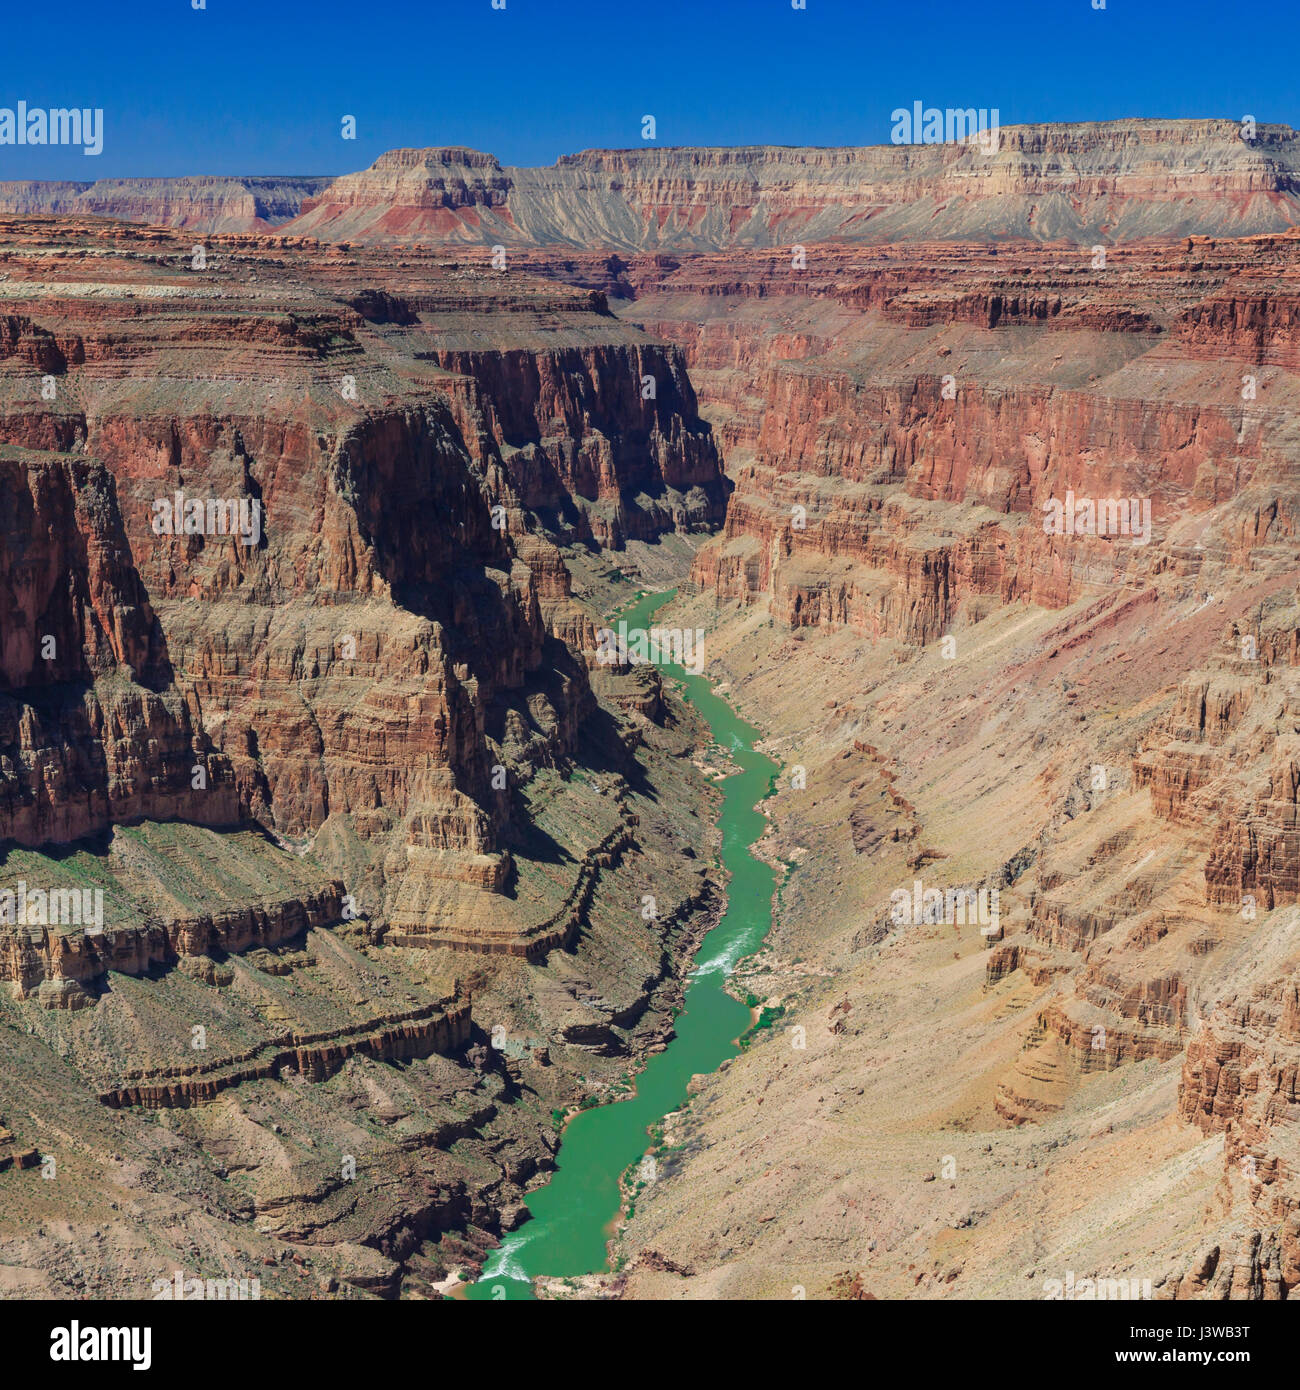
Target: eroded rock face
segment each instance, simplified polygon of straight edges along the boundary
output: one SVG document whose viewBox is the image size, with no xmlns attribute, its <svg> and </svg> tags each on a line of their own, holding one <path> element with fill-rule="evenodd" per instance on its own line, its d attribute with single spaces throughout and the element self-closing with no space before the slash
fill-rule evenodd
<svg viewBox="0 0 1300 1390">
<path fill-rule="evenodd" d="M 872 884 L 872 861 L 898 865 L 896 883 L 960 873 L 1003 885 L 1003 923 L 990 935 L 986 984 L 1008 1011 L 1026 1008 L 1012 1062 L 997 1067 L 987 1122 L 1025 1132 L 1077 1123 L 1108 1075 L 1168 1075 L 1186 1054 L 1184 1097 L 1229 1068 L 1230 1027 L 1201 1021 L 1240 987 L 1272 993 L 1289 959 L 1271 934 L 1296 896 L 1294 534 L 1300 502 L 1291 419 L 1299 401 L 1286 338 L 1300 242 L 1288 235 L 1111 251 L 1102 266 L 1079 252 L 1020 246 L 808 247 L 806 267 L 767 251 L 626 257 L 527 252 L 524 261 L 576 285 L 616 285 L 618 312 L 679 343 L 736 485 L 723 536 L 701 548 L 692 575 L 702 606 L 773 649 L 767 662 L 735 650 L 730 666 L 795 734 L 791 759 L 841 758 L 817 769 L 818 800 L 844 795 L 848 844 L 813 871 L 837 885 L 852 853 Z M 1231 1153 L 1222 1198 L 1206 1226 L 1226 1244 L 1200 1277 L 1182 1263 L 1158 1296 L 1275 1297 L 1288 1293 L 1292 1178 L 1278 1175 L 1262 1203 L 1243 1188 Z M 1150 533 L 1058 534 L 1045 529 L 1045 501 L 1081 498 L 1150 501 Z M 790 662 L 797 687 L 820 671 L 819 661 L 858 673 L 831 683 L 824 714 L 781 701 L 779 672 Z M 887 919 L 854 924 L 853 952 L 899 945 Z M 1286 1149 L 1285 1106 L 1273 1104 L 1257 1121 Z M 836 832 L 794 808 L 805 846 Z M 846 971 L 857 955 L 832 942 L 826 954 Z M 1011 816 L 1020 839 L 1007 843 L 999 819 Z M 1162 1113 L 1182 1112 L 1169 1082 Z"/>
<path fill-rule="evenodd" d="M 1300 1057 L 1300 993 L 1293 968 L 1281 977 L 1257 984 L 1245 997 L 1233 996 L 1218 1004 L 1188 1047 L 1179 1095 L 1180 1115 L 1206 1132 L 1225 1135 L 1225 1190 L 1242 1196 L 1241 1204 L 1254 1216 L 1256 1248 L 1262 1241 L 1266 1258 L 1244 1297 L 1286 1297 L 1300 1285 L 1300 1203 L 1296 1191 L 1296 1176 L 1300 1169 L 1300 1093 L 1296 1090 Z"/>
<path fill-rule="evenodd" d="M 203 824 L 233 824 L 240 818 L 230 766 L 190 719 L 190 711 L 174 685 L 162 631 L 131 557 L 113 476 L 102 463 L 73 455 L 17 450 L 0 462 L 0 503 L 6 523 L 0 534 L 0 602 L 5 616 L 0 633 L 0 790 L 4 837 L 28 845 L 72 840 L 133 817 L 189 817 Z M 196 768 L 209 785 L 204 797 L 192 795 Z"/>
<path fill-rule="evenodd" d="M 598 296 L 528 279 L 449 269 L 426 256 L 389 273 L 379 261 L 297 240 L 214 242 L 200 270 L 187 240 L 164 233 L 15 221 L 7 224 L 5 299 L 10 315 L 0 434 L 19 448 L 1 468 L 9 501 L 0 570 L 11 600 L 1 648 L 11 713 L 4 835 L 31 844 L 92 834 L 125 817 L 176 817 L 212 825 L 255 819 L 289 837 L 313 835 L 336 816 L 371 850 L 367 899 L 382 903 L 414 869 L 494 895 L 508 887 L 511 794 L 497 768 L 515 778 L 569 757 L 593 704 L 584 667 L 562 640 L 592 647 L 553 541 L 568 538 L 611 545 L 720 522 L 727 488 L 679 354 L 616 322 Z M 53 281 L 39 252 L 48 236 L 80 261 Z M 427 906 L 447 929 L 470 900 Z M 58 690 L 57 709 L 30 696 L 35 685 Z"/>
<path fill-rule="evenodd" d="M 1248 274 L 1288 282 L 1300 261 L 1300 242 L 1285 236 L 1241 243 L 1191 241 L 1175 249 L 1116 253 L 1099 269 L 1071 252 L 937 248 L 931 254 L 818 247 L 803 270 L 771 254 L 631 259 L 622 273 L 635 297 L 622 312 L 680 342 L 718 429 L 736 485 L 722 542 L 704 548 L 695 566 L 696 583 L 747 603 L 763 594 L 792 626 L 847 626 L 926 643 L 941 635 L 958 607 L 976 596 L 1061 607 L 1118 586 L 1138 594 L 1170 569 L 1192 574 L 1216 553 L 1240 565 L 1252 551 L 1280 559 L 1295 524 L 1280 404 L 1290 376 L 1268 366 L 1271 349 L 1252 338 L 1247 353 L 1226 329 L 1217 351 L 1236 355 L 1232 371 L 1204 366 L 1205 304 Z M 1071 496 L 1132 504 L 1134 526 L 1105 537 L 1045 533 L 1045 505 Z M 1052 313 L 1018 313 L 1024 304 L 1051 306 Z M 1139 535 L 1144 506 L 1154 528 Z M 1257 497 L 1273 488 L 1264 514 Z"/>
<path fill-rule="evenodd" d="M 101 180 L 91 183 L 0 182 L 0 212 L 92 214 L 215 232 L 263 231 L 292 221 L 293 229 L 332 240 L 684 251 L 838 242 L 1065 240 L 1088 246 L 1199 234 L 1238 236 L 1280 230 L 1296 222 L 1297 136 L 1285 125 L 1261 125 L 1248 143 L 1238 122 L 1223 120 L 1127 120 L 1066 125 L 1009 126 L 999 130 L 995 149 L 975 142 L 834 148 L 769 147 L 590 150 L 560 158 L 551 168 L 504 168 L 493 155 L 460 147 L 392 150 L 368 169 L 338 177 Z M 1060 311 L 1049 297 L 1000 306 L 972 299 L 967 311 L 1043 318 Z"/>
<path fill-rule="evenodd" d="M 328 177 L 270 178 L 209 177 L 205 178 L 107 179 L 85 182 L 0 181 L 0 211 L 23 215 L 100 216 L 207 232 L 245 232 L 269 230 L 297 215 L 306 199 L 322 191 L 331 181 Z"/>
<path fill-rule="evenodd" d="M 209 237 L 196 257 L 194 235 L 75 218 L 0 221 L 0 890 L 27 892 L 23 917 L 0 916 L 0 1028 L 14 1040 L 0 1166 L 28 1168 L 28 1137 L 60 1113 L 97 1215 L 62 1242 L 0 1219 L 0 1264 L 24 1270 L 22 1292 L 136 1291 L 190 1258 L 262 1274 L 267 1287 L 298 1296 L 308 1266 L 324 1292 L 383 1297 L 476 1264 L 490 1238 L 521 1219 L 525 1184 L 553 1160 L 552 1112 L 613 1081 L 670 1027 L 681 962 L 701 918 L 718 911 L 689 722 L 668 708 L 657 673 L 595 666 L 595 611 L 575 598 L 561 544 L 597 550 L 720 525 L 729 489 L 678 351 L 611 316 L 601 294 L 417 254 L 394 261 L 301 238 Z M 508 1061 L 486 1043 L 496 1025 L 548 1042 Z M 646 880 L 654 880 L 663 918 L 649 930 L 636 910 Z M 163 1108 L 176 1128 L 164 1139 L 147 1112 Z M 144 1215 L 161 1192 L 170 1215 Z"/>
</svg>

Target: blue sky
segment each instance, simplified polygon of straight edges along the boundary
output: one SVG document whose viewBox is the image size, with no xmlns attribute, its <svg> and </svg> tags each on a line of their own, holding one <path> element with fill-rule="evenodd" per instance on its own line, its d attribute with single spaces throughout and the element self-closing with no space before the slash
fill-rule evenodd
<svg viewBox="0 0 1300 1390">
<path fill-rule="evenodd" d="M 0 107 L 102 107 L 105 125 L 104 153 L 92 159 L 78 149 L 0 146 L 0 178 L 80 178 L 218 173 L 340 173 L 366 166 L 383 150 L 404 145 L 464 144 L 494 153 L 506 164 L 552 163 L 559 154 L 584 148 L 640 145 L 642 115 L 656 115 L 659 144 L 866 144 L 888 142 L 892 109 L 920 100 L 931 106 L 998 107 L 1002 123 L 1144 116 L 1221 115 L 1300 124 L 1300 67 L 1293 60 L 1291 5 L 1231 5 L 1215 0 L 1107 0 L 1103 11 L 1087 0 L 938 1 L 810 0 L 801 12 L 785 0 L 512 0 L 496 11 L 489 0 L 210 0 L 201 12 L 185 0 L 66 0 L 52 8 L 10 0 L 3 22 L 6 61 L 0 67 Z M 356 116 L 357 139 L 341 139 L 341 119 Z"/>
</svg>

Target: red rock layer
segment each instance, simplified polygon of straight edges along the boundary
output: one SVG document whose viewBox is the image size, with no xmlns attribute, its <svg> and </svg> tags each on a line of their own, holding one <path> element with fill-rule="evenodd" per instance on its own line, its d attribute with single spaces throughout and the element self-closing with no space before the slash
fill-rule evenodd
<svg viewBox="0 0 1300 1390">
<path fill-rule="evenodd" d="M 847 148 L 656 148 L 583 151 L 544 169 L 502 168 L 490 154 L 456 148 L 390 151 L 367 170 L 342 177 L 304 203 L 294 229 L 333 239 L 690 250 L 850 241 L 877 244 L 919 240 L 1066 240 L 1087 245 L 1204 233 L 1241 234 L 1282 229 L 1295 221 L 1296 138 L 1288 126 L 1262 126 L 1248 143 L 1234 121 L 1133 121 L 1000 129 L 995 149 L 972 142 Z"/>
<path fill-rule="evenodd" d="M 331 844 L 366 843 L 364 883 L 348 882 L 374 911 L 414 872 L 497 895 L 509 887 L 514 784 L 570 756 L 593 702 L 584 665 L 562 639 L 589 646 L 591 622 L 573 602 L 555 539 L 594 539 L 610 544 L 719 522 L 727 491 L 709 429 L 699 420 L 680 354 L 612 318 L 599 295 L 416 257 L 401 262 L 290 238 L 212 240 L 198 269 L 189 237 L 104 224 L 14 219 L 0 225 L 1 301 L 14 311 L 0 340 L 0 486 L 15 522 L 0 534 L 0 588 L 10 614 L 0 635 L 0 835 L 35 845 L 89 834 L 129 817 L 180 818 L 214 825 L 254 819 L 292 837 L 329 830 Z M 176 494 L 259 508 L 250 535 L 158 533 Z"/>
<path fill-rule="evenodd" d="M 459 147 L 389 150 L 367 169 L 337 178 L 202 178 L 0 183 L 0 212 L 105 216 L 188 228 L 205 233 L 263 230 L 292 220 L 294 229 L 334 240 L 692 251 L 849 241 L 876 245 L 936 239 L 1066 241 L 1087 246 L 1204 234 L 1241 235 L 1280 230 L 1296 222 L 1297 139 L 1290 127 L 1263 125 L 1246 141 L 1239 123 L 1225 120 L 1126 120 L 1068 125 L 1009 126 L 998 130 L 996 146 L 972 142 L 835 148 L 751 147 L 590 150 L 563 157 L 550 168 L 505 168 L 491 155 Z M 1051 301 L 1031 301 L 1012 313 L 1052 314 Z"/>
</svg>

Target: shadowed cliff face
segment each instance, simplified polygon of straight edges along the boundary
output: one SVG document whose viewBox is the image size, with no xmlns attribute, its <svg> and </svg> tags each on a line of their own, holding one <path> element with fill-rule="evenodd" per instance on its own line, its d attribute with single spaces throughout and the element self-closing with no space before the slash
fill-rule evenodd
<svg viewBox="0 0 1300 1390">
<path fill-rule="evenodd" d="M 0 502 L 6 522 L 0 536 L 1 609 L 4 615 L 0 653 L 0 748 L 3 752 L 3 835 L 27 845 L 67 840 L 133 816 L 187 816 L 205 824 L 230 824 L 238 817 L 229 764 L 196 729 L 172 679 L 164 636 L 131 558 L 112 474 L 100 463 L 83 457 L 9 449 L 0 464 Z M 210 778 L 210 795 L 195 799 L 190 786 L 195 766 Z"/>
<path fill-rule="evenodd" d="M 94 224 L 8 224 L 3 436 L 10 443 L 5 578 L 13 604 L 2 651 L 10 691 L 124 675 L 138 716 L 168 694 L 179 697 L 177 739 L 220 757 L 222 785 L 233 768 L 240 810 L 291 836 L 314 832 L 335 812 L 369 836 L 432 808 L 458 825 L 447 841 L 480 861 L 497 854 L 510 803 L 490 769 L 517 758 L 530 767 L 568 756 L 592 704 L 584 669 L 551 633 L 551 619 L 572 627 L 567 585 L 551 537 L 620 542 L 720 522 L 726 490 L 708 428 L 700 423 L 679 356 L 610 318 L 598 297 L 509 276 L 487 277 L 418 259 L 393 276 L 361 254 L 317 251 L 303 241 L 214 243 L 197 269 L 188 243 L 163 233 L 94 232 Z M 156 774 L 137 782 L 28 788 L 3 834 L 66 838 L 103 829 L 113 815 L 156 813 Z M 80 259 L 54 281 L 38 254 L 46 239 Z M 173 812 L 210 823 L 213 786 Z M 474 874 L 500 880 L 502 866 Z"/>
<path fill-rule="evenodd" d="M 647 670 L 592 668 L 595 615 L 573 596 L 561 543 L 587 553 L 720 525 L 728 487 L 677 350 L 615 319 L 599 294 L 415 254 L 400 262 L 303 238 L 207 237 L 77 218 L 0 221 L 0 1026 L 21 1043 L 0 1114 L 0 1167 L 27 1170 L 55 1112 L 66 1120 L 60 1164 L 103 1205 L 62 1241 L 33 1236 L 57 1194 L 23 1188 L 0 1220 L 0 1266 L 22 1271 L 7 1292 L 138 1291 L 180 1262 L 197 1221 L 203 1260 L 262 1268 L 309 1244 L 321 1292 L 392 1295 L 411 1280 L 421 1289 L 520 1219 L 523 1185 L 552 1158 L 551 1111 L 608 1085 L 670 1024 L 678 961 L 711 900 L 703 781 L 686 756 L 696 736 Z M 546 1040 L 520 1063 L 485 1045 L 495 1026 Z M 647 927 L 638 905 L 652 875 L 662 916 Z M 302 1297 L 297 1265 L 267 1284 Z M 141 1213 L 164 1192 L 172 1214 L 152 1224 Z M 151 1111 L 168 1110 L 179 1129 L 162 1141 Z M 231 1167 L 243 1174 L 238 1198 L 216 1189 Z"/>
</svg>

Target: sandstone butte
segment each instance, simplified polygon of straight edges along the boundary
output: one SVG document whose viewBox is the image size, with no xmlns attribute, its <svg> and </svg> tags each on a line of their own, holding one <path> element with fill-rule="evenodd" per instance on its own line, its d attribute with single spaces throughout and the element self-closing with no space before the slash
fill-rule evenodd
<svg viewBox="0 0 1300 1390">
<path fill-rule="evenodd" d="M 1299 258 L 1292 131 L 1265 126 L 1251 145 L 1225 120 L 1004 128 L 998 155 L 948 147 L 594 151 L 524 171 L 469 150 L 395 151 L 339 180 L 184 180 L 0 187 L 0 824 L 7 881 L 105 887 L 105 931 L 0 926 L 6 1083 L 0 1121 L 0 1294 L 111 1295 L 166 1268 L 254 1269 L 288 1296 L 415 1295 L 480 1257 L 555 1152 L 554 1110 L 613 1088 L 670 1027 L 684 954 L 720 901 L 699 725 L 653 672 L 594 663 L 596 615 L 638 585 L 683 583 L 673 615 L 710 628 L 711 672 L 799 779 L 781 779 L 763 850 L 787 866 L 769 948 L 741 969 L 741 987 L 784 1013 L 669 1121 L 660 1181 L 641 1193 L 603 1291 L 628 1297 L 777 1296 L 1037 1297 L 1053 1277 L 1151 1277 L 1157 1297 L 1284 1298 L 1300 1283 L 1300 947 L 1300 597 L 1296 577 Z M 914 882 L 999 888 L 996 931 L 896 925 L 889 893 Z M 1044 533 L 1042 502 L 1065 495 L 1151 499 L 1151 541 Z M 178 493 L 260 501 L 263 538 L 155 535 L 151 503 Z M 84 1195 L 76 1214 L 29 1167 L 54 1148 Z M 662 906 L 651 928 L 635 910 L 648 877 Z M 525 1044 L 504 1055 L 486 1043 L 497 1023 Z"/>
</svg>

